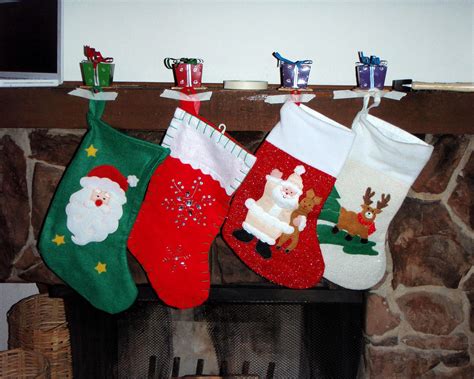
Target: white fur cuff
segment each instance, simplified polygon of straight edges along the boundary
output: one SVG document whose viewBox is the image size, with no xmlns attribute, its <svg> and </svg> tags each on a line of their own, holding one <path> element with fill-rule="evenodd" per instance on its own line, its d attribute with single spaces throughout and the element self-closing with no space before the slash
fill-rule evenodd
<svg viewBox="0 0 474 379">
<path fill-rule="evenodd" d="M 249 233 L 253 235 L 261 241 L 266 243 L 270 245 L 273 245 L 277 242 L 264 233 L 258 230 L 251 225 L 245 222 L 242 225 L 244 229 L 245 230 Z"/>
<path fill-rule="evenodd" d="M 260 206 L 256 204 L 255 200 L 251 199 L 247 199 L 245 203 L 246 207 L 250 210 L 248 211 L 263 222 L 270 227 L 276 228 L 286 234 L 290 234 L 293 233 L 294 229 L 293 227 L 264 211 Z"/>
</svg>

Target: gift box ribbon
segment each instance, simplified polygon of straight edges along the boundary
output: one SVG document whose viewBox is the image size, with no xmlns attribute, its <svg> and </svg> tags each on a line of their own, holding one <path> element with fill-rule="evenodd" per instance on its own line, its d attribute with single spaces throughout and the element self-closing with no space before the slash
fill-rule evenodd
<svg viewBox="0 0 474 379">
<path fill-rule="evenodd" d="M 164 63 L 166 68 L 171 69 L 176 65 L 181 63 L 184 64 L 195 65 L 200 64 L 204 62 L 202 59 L 196 58 L 178 58 L 180 59 L 172 58 L 165 58 Z"/>
<path fill-rule="evenodd" d="M 308 60 L 294 61 L 296 62 L 291 61 L 288 59 L 281 56 L 278 52 L 274 52 L 273 55 L 274 57 L 278 59 L 279 62 L 283 62 L 289 64 L 296 65 L 298 68 L 302 66 L 300 65 L 307 64 L 312 64 L 313 62 L 312 60 Z"/>
<path fill-rule="evenodd" d="M 361 51 L 358 52 L 358 53 L 360 64 L 367 65 L 375 65 L 373 66 L 382 65 L 386 65 L 387 63 L 386 61 L 382 60 L 378 57 L 374 55 L 369 56 L 371 57 L 364 56 L 363 52 Z"/>
<path fill-rule="evenodd" d="M 95 69 L 96 69 L 99 63 L 112 63 L 114 58 L 110 57 L 106 57 L 104 58 L 100 52 L 95 50 L 95 48 L 91 48 L 90 46 L 84 46 L 84 53 L 88 60 L 89 61 L 93 63 L 94 70 Z"/>
</svg>

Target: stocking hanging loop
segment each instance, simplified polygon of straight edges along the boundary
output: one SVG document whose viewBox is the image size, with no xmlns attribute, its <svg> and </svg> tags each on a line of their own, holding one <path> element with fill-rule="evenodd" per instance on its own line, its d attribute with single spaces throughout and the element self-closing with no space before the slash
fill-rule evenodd
<svg viewBox="0 0 474 379">
<path fill-rule="evenodd" d="M 90 100 L 89 103 L 89 108 L 87 117 L 91 119 L 100 120 L 103 114 L 105 109 L 106 101 L 100 100 Z"/>
<path fill-rule="evenodd" d="M 381 94 L 378 90 L 377 92 L 371 92 L 367 93 L 364 97 L 363 104 L 363 106 L 361 110 L 362 112 L 367 113 L 371 109 L 379 106 L 381 101 Z M 370 98 L 373 97 L 374 99 L 373 103 L 369 106 Z"/>
<path fill-rule="evenodd" d="M 370 109 L 373 108 L 377 107 L 380 105 L 382 94 L 380 91 L 376 90 L 373 91 L 371 90 L 364 95 L 362 108 L 358 113 L 355 118 L 352 124 L 352 130 L 360 125 L 359 120 L 360 122 L 361 118 L 366 118 L 368 114 Z M 373 103 L 369 106 L 370 100 L 371 97 L 375 98 L 374 99 Z"/>
<path fill-rule="evenodd" d="M 180 92 L 184 95 L 184 96 L 194 98 L 194 100 L 190 101 L 186 99 L 181 98 L 179 105 L 180 108 L 195 116 L 199 116 L 200 106 L 201 104 L 199 99 L 196 96 L 196 90 L 192 87 L 183 87 Z"/>
</svg>

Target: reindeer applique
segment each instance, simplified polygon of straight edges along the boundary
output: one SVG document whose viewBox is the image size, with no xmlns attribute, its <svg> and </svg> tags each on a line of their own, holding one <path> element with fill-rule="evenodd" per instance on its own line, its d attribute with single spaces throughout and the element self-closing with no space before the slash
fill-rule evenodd
<svg viewBox="0 0 474 379">
<path fill-rule="evenodd" d="M 361 205 L 362 211 L 358 213 L 346 210 L 345 208 L 341 207 L 337 224 L 333 228 L 331 233 L 335 234 L 344 229 L 347 233 L 345 237 L 346 241 L 351 241 L 354 236 L 359 236 L 361 240 L 361 243 L 368 243 L 368 236 L 372 234 L 376 230 L 374 222 L 377 214 L 381 213 L 383 208 L 387 207 L 390 200 L 390 194 L 381 194 L 381 200 L 377 202 L 377 207 L 375 208 L 369 206 L 374 202 L 370 199 L 376 194 L 372 192 L 370 187 L 368 187 L 363 197 L 364 203 Z"/>
<path fill-rule="evenodd" d="M 315 206 L 321 204 L 322 198 L 315 195 L 314 191 L 315 190 L 311 189 L 306 192 L 305 198 L 300 201 L 297 209 L 293 211 L 290 217 L 290 225 L 294 226 L 294 231 L 290 234 L 282 234 L 277 242 L 277 249 L 280 249 L 286 242 L 290 241 L 290 244 L 286 247 L 285 252 L 288 253 L 295 249 L 299 241 L 299 235 L 301 231 L 303 231 L 306 225 L 306 221 L 309 213 L 312 211 Z"/>
</svg>

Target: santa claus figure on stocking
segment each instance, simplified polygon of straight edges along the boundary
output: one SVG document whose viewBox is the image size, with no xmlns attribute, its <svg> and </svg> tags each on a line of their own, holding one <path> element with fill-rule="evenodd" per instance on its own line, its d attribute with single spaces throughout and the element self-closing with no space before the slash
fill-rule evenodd
<svg viewBox="0 0 474 379">
<path fill-rule="evenodd" d="M 305 173 L 305 169 L 302 165 L 298 165 L 285 181 L 281 171 L 277 169 L 273 169 L 269 175 L 266 175 L 266 182 L 263 195 L 260 199 L 256 200 L 250 198 L 245 201 L 245 205 L 248 210 L 245 221 L 242 224 L 242 229 L 234 230 L 233 235 L 238 240 L 246 243 L 251 241 L 256 237 L 258 240 L 255 247 L 256 252 L 266 259 L 270 259 L 272 254 L 270 246 L 275 245 L 277 239 L 283 234 L 289 234 L 293 233 L 295 227 L 303 230 L 306 223 L 306 216 L 298 216 L 290 223 L 292 212 L 298 208 L 299 200 L 300 196 L 303 192 L 303 183 L 301 175 Z"/>
<path fill-rule="evenodd" d="M 89 172 L 88 176 L 81 178 L 80 183 L 83 188 L 71 195 L 68 205 L 66 206 L 67 222 L 67 227 L 72 234 L 71 241 L 78 245 L 85 245 L 91 242 L 101 242 L 105 240 L 109 234 L 114 233 L 117 229 L 119 225 L 119 221 L 123 214 L 122 206 L 126 203 L 127 199 L 125 194 L 129 187 L 136 187 L 138 180 L 134 174 L 126 178 L 122 175 L 118 169 L 110 165 L 103 165 L 96 167 Z"/>
</svg>

